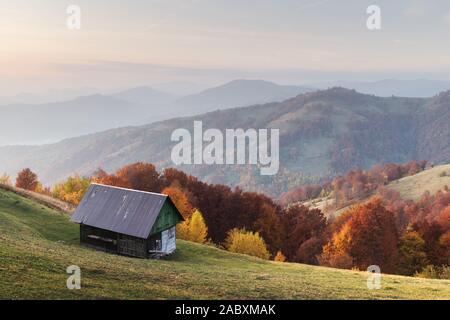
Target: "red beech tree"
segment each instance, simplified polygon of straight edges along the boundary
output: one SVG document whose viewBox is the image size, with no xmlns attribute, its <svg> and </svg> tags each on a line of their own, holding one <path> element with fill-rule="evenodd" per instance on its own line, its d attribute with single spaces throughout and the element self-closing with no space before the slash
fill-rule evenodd
<svg viewBox="0 0 450 320">
<path fill-rule="evenodd" d="M 19 172 L 17 177 L 16 180 L 16 187 L 32 191 L 35 191 L 38 185 L 38 179 L 37 175 L 28 168 L 26 168 Z"/>
</svg>

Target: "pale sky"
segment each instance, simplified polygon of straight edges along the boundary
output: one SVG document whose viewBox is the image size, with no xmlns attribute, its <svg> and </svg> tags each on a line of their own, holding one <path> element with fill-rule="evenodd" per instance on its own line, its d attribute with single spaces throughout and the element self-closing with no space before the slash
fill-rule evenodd
<svg viewBox="0 0 450 320">
<path fill-rule="evenodd" d="M 174 81 L 188 81 L 214 84 L 236 78 L 262 78 L 283 83 L 299 84 L 326 80 L 364 80 L 388 78 L 429 78 L 450 80 L 450 1 L 444 0 L 200 0 L 38 0 L 0 0 L 0 94 L 13 94 L 25 91 L 36 91 L 54 88 L 76 88 L 88 86 L 103 88 L 125 87 Z M 366 9 L 371 3 L 381 7 L 382 29 L 370 32 L 366 27 Z M 66 7 L 76 3 L 81 9 L 81 30 L 71 31 L 66 26 Z"/>
</svg>

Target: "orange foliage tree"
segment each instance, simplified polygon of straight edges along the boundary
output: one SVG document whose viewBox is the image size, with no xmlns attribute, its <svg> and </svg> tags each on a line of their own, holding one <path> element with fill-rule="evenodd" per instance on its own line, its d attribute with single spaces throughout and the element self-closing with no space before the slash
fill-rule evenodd
<svg viewBox="0 0 450 320">
<path fill-rule="evenodd" d="M 354 208 L 352 216 L 339 232 L 335 233 L 329 244 L 324 247 L 324 253 L 321 259 L 329 262 L 333 260 L 348 263 L 350 257 L 354 267 L 364 270 L 371 265 L 379 265 L 382 271 L 387 273 L 394 272 L 396 268 L 398 238 L 397 231 L 393 214 L 384 207 L 380 199 L 376 198 Z"/>
<path fill-rule="evenodd" d="M 155 166 L 151 164 L 138 162 L 130 165 L 125 166 L 118 170 L 116 173 L 117 178 L 126 182 L 134 189 L 143 191 L 154 192 L 161 192 L 161 185 L 159 173 L 156 170 Z"/>
<path fill-rule="evenodd" d="M 330 242 L 323 247 L 323 251 L 319 259 L 321 265 L 326 266 L 337 268 L 341 268 L 348 269 L 352 268 L 354 264 L 353 258 L 349 255 L 348 250 L 350 246 L 350 228 L 348 223 L 345 223 L 340 230 L 334 233 Z"/>
<path fill-rule="evenodd" d="M 113 174 L 109 174 L 102 169 L 98 169 L 94 174 L 91 180 L 95 183 L 107 185 L 124 188 L 131 188 L 131 184 L 127 181 L 126 181 L 122 178 L 120 178 Z"/>
<path fill-rule="evenodd" d="M 26 190 L 35 191 L 38 185 L 38 179 L 37 175 L 28 168 L 26 168 L 19 172 L 17 177 L 16 180 L 16 187 L 21 188 Z"/>
<path fill-rule="evenodd" d="M 187 196 L 180 188 L 174 187 L 168 187 L 161 191 L 162 194 L 168 195 L 185 219 L 189 219 L 190 218 L 192 214 L 194 209 L 192 205 L 190 203 Z"/>
</svg>

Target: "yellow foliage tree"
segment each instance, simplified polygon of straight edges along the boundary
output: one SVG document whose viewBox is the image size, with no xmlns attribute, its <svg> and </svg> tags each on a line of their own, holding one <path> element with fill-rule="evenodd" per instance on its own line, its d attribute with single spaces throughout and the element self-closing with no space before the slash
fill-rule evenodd
<svg viewBox="0 0 450 320">
<path fill-rule="evenodd" d="M 91 182 L 89 178 L 86 178 L 77 175 L 70 177 L 65 181 L 61 183 L 55 185 L 52 190 L 52 196 L 56 198 L 73 204 L 78 205 L 86 192 Z"/>
<path fill-rule="evenodd" d="M 189 225 L 189 236 L 191 241 L 199 243 L 204 243 L 207 241 L 207 237 L 208 231 L 206 224 L 203 217 L 201 213 L 197 208 L 192 215 Z"/>
<path fill-rule="evenodd" d="M 265 243 L 264 239 L 256 231 L 256 233 L 242 229 L 237 229 L 235 228 L 228 232 L 228 234 L 224 244 L 227 250 L 231 252 L 240 253 L 249 255 L 261 258 L 266 260 L 270 258 L 270 254 Z"/>
<path fill-rule="evenodd" d="M 0 177 L 0 185 L 5 185 L 10 186 L 12 185 L 11 181 L 10 176 L 5 173 L 1 176 Z"/>
<path fill-rule="evenodd" d="M 179 223 L 176 227 L 177 238 L 189 241 L 189 224 L 190 220 L 188 219 L 184 219 L 186 220 L 181 223 Z"/>
<path fill-rule="evenodd" d="M 49 188 L 44 186 L 41 182 L 38 182 L 36 187 L 35 192 L 38 193 L 46 195 L 51 195 L 50 190 Z"/>
<path fill-rule="evenodd" d="M 286 256 L 285 258 L 284 254 L 280 251 L 279 250 L 274 258 L 274 261 L 281 262 L 285 262 L 286 260 Z"/>
<path fill-rule="evenodd" d="M 208 230 L 205 222 L 203 217 L 201 213 L 197 208 L 195 210 L 191 217 L 187 219 L 182 223 L 177 226 L 177 234 L 178 238 L 186 240 L 203 244 L 207 242 L 207 238 Z"/>
</svg>

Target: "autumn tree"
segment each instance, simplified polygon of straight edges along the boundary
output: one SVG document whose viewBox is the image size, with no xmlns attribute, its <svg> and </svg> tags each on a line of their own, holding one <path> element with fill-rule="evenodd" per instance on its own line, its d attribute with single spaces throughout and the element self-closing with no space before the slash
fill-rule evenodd
<svg viewBox="0 0 450 320">
<path fill-rule="evenodd" d="M 185 219 L 189 219 L 191 216 L 193 212 L 193 207 L 189 201 L 187 195 L 180 189 L 176 187 L 168 187 L 161 191 L 162 194 L 168 195 L 182 215 Z"/>
<path fill-rule="evenodd" d="M 296 205 L 289 207 L 283 215 L 283 222 L 285 231 L 283 245 L 283 251 L 289 261 L 293 261 L 305 263 L 317 264 L 316 256 L 320 254 L 325 241 L 325 232 L 327 227 L 327 223 L 326 219 L 321 211 L 317 209 L 310 209 L 301 205 Z"/>
<path fill-rule="evenodd" d="M 274 261 L 280 262 L 284 262 L 286 261 L 286 257 L 284 255 L 281 251 L 278 251 L 274 258 Z"/>
<path fill-rule="evenodd" d="M 443 255 L 444 264 L 449 265 L 450 267 L 450 230 L 449 230 L 444 233 L 444 234 L 440 236 L 439 240 L 439 244 L 443 249 Z M 446 262 L 445 263 L 445 258 L 448 261 Z"/>
<path fill-rule="evenodd" d="M 130 183 L 122 178 L 117 177 L 115 174 L 109 174 L 102 169 L 98 169 L 93 175 L 91 178 L 92 182 L 100 184 L 113 186 L 117 187 L 126 188 L 130 189 L 132 187 Z"/>
<path fill-rule="evenodd" d="M 264 259 L 269 260 L 270 254 L 262 237 L 256 232 L 247 231 L 244 229 L 236 229 L 236 228 L 229 231 L 226 239 L 224 245 L 227 250 L 231 252 L 239 253 L 257 257 Z"/>
<path fill-rule="evenodd" d="M 394 218 L 393 214 L 384 207 L 380 199 L 375 198 L 360 206 L 354 217 L 349 220 L 349 235 L 351 240 L 348 250 L 349 255 L 354 259 L 356 266 L 363 270 L 372 265 L 379 265 L 383 272 L 394 272 L 397 255 L 397 247 L 398 237 Z"/>
<path fill-rule="evenodd" d="M 413 229 L 419 233 L 421 237 L 425 242 L 425 251 L 430 264 L 437 266 L 447 264 L 450 262 L 450 248 L 444 239 L 445 239 L 445 234 L 443 229 L 441 225 L 435 221 L 431 222 L 425 220 L 414 224 Z"/>
<path fill-rule="evenodd" d="M 165 168 L 161 177 L 161 182 L 164 187 L 167 187 L 171 185 L 177 184 L 183 188 L 189 187 L 188 186 L 188 184 L 190 179 L 187 174 L 182 171 L 172 168 Z"/>
<path fill-rule="evenodd" d="M 37 175 L 28 168 L 26 168 L 19 172 L 16 179 L 16 187 L 21 188 L 26 190 L 35 191 L 37 186 L 38 186 L 38 179 Z"/>
<path fill-rule="evenodd" d="M 437 222 L 442 228 L 445 232 L 450 231 L 450 205 L 443 210 L 441 212 L 437 217 L 436 220 Z"/>
<path fill-rule="evenodd" d="M 422 270 L 428 263 L 428 262 L 425 250 L 425 242 L 416 231 L 408 231 L 400 238 L 399 247 L 399 254 L 398 267 L 397 269 L 398 273 L 405 275 L 413 275 L 417 272 Z"/>
<path fill-rule="evenodd" d="M 319 258 L 318 258 L 320 265 L 325 266 L 336 268 L 351 269 L 354 265 L 354 261 L 348 252 L 348 248 L 350 247 L 350 228 L 349 223 L 345 223 L 340 230 L 334 233 L 330 242 L 323 247 L 323 251 Z"/>
<path fill-rule="evenodd" d="M 352 216 L 339 232 L 335 233 L 330 243 L 324 247 L 324 255 L 322 255 L 322 261 L 332 260 L 348 262 L 350 257 L 354 267 L 364 270 L 371 265 L 379 265 L 383 272 L 394 272 L 397 260 L 397 247 L 398 237 L 393 214 L 384 207 L 380 199 L 375 198 L 367 202 L 354 208 Z"/>
<path fill-rule="evenodd" d="M 259 204 L 257 209 L 258 215 L 255 222 L 249 224 L 253 231 L 257 231 L 265 240 L 267 245 L 270 252 L 275 253 L 277 248 L 281 248 L 283 244 L 283 239 L 284 229 L 281 220 L 280 213 L 278 212 L 276 207 L 269 202 L 263 202 Z"/>
<path fill-rule="evenodd" d="M 207 239 L 208 233 L 208 229 L 203 217 L 202 213 L 196 208 L 189 218 L 185 218 L 185 220 L 177 225 L 177 234 L 178 238 L 189 241 L 200 243 L 205 243 L 209 240 Z"/>
<path fill-rule="evenodd" d="M 180 239 L 188 241 L 190 241 L 189 226 L 190 220 L 189 218 L 177 224 L 176 229 L 177 238 Z"/>
<path fill-rule="evenodd" d="M 207 241 L 208 229 L 201 213 L 197 208 L 192 215 L 189 222 L 189 240 L 195 242 L 200 243 L 204 243 Z"/>
<path fill-rule="evenodd" d="M 9 186 L 11 185 L 11 181 L 10 176 L 5 173 L 4 174 L 0 176 L 0 185 L 4 185 Z"/>
<path fill-rule="evenodd" d="M 161 186 L 160 175 L 156 170 L 155 166 L 151 164 L 138 162 L 130 165 L 125 166 L 118 170 L 116 173 L 117 178 L 127 182 L 130 186 L 133 189 L 151 192 L 161 192 Z"/>
<path fill-rule="evenodd" d="M 39 181 L 35 189 L 35 192 L 38 193 L 46 195 L 51 196 L 51 192 L 50 188 L 45 186 L 40 182 Z"/>
<path fill-rule="evenodd" d="M 79 175 L 75 175 L 68 178 L 64 181 L 55 185 L 51 191 L 52 196 L 56 198 L 73 204 L 78 205 L 87 191 L 90 185 L 91 181 L 89 178 L 81 177 Z"/>
</svg>

